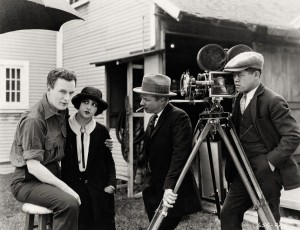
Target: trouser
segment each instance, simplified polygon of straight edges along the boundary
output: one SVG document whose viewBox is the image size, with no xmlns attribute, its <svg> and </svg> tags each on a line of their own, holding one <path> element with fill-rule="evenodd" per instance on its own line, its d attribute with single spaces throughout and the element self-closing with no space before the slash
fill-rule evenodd
<svg viewBox="0 0 300 230">
<path fill-rule="evenodd" d="M 223 207 L 221 211 L 221 230 L 233 230 L 242 229 L 242 225 L 244 214 L 253 204 L 247 191 L 239 175 L 236 175 L 231 185 L 228 193 L 225 200 Z M 280 212 L 279 208 L 280 202 L 280 192 L 282 188 L 280 175 L 277 169 L 272 172 L 269 165 L 265 155 L 260 155 L 253 158 L 250 158 L 249 161 L 254 173 L 256 178 L 267 201 L 272 212 L 276 222 L 279 224 L 280 220 Z M 259 229 L 264 229 L 263 225 L 259 219 Z"/>
<path fill-rule="evenodd" d="M 21 202 L 34 204 L 53 210 L 53 230 L 78 230 L 78 220 L 79 206 L 78 202 L 74 197 L 58 188 L 49 184 L 43 183 L 32 177 L 30 180 L 13 180 L 11 185 L 11 189 L 13 194 L 17 200 Z M 14 175 L 15 176 L 21 171 L 16 168 Z"/>
</svg>

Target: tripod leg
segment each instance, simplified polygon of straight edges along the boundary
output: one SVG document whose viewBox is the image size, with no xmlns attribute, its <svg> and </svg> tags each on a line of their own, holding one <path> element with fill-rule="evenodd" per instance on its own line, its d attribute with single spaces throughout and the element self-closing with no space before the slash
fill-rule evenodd
<svg viewBox="0 0 300 230">
<path fill-rule="evenodd" d="M 177 181 L 174 189 L 174 193 L 178 193 L 177 192 L 184 178 L 192 163 L 195 156 L 199 150 L 199 148 L 201 144 L 208 134 L 211 129 L 211 128 L 213 125 L 212 121 L 210 120 L 208 120 L 205 126 L 199 136 L 187 161 Z"/>
<path fill-rule="evenodd" d="M 181 185 L 184 178 L 192 163 L 194 158 L 198 151 L 201 144 L 208 134 L 213 124 L 209 119 L 199 136 L 185 165 L 177 181 L 174 189 L 174 193 L 177 193 Z M 147 229 L 148 230 L 158 230 L 163 220 L 167 215 L 168 211 L 168 207 L 164 206 L 162 201 L 161 201 L 159 206 L 156 211 L 156 212 L 149 225 Z"/>
<path fill-rule="evenodd" d="M 200 152 L 198 152 L 197 155 L 197 162 L 196 160 L 197 164 L 198 168 L 197 166 L 198 174 L 198 190 L 201 197 L 202 195 L 202 183 L 201 185 L 202 181 L 201 182 L 202 175 L 201 171 L 200 158 Z"/>
<path fill-rule="evenodd" d="M 265 229 L 270 230 L 280 229 L 279 226 L 276 222 L 271 212 L 265 212 L 265 210 L 261 207 L 264 206 L 268 206 L 269 209 L 269 207 L 265 200 L 263 204 L 261 204 L 256 195 L 251 185 L 248 180 L 247 176 L 243 169 L 239 160 L 235 154 L 235 153 L 234 149 L 230 142 L 228 137 L 222 128 L 220 124 L 219 126 L 218 124 L 217 129 L 224 142 L 237 169 L 244 184 L 252 202 L 254 206 L 257 210 L 259 216 L 265 228 Z M 244 152 L 239 152 L 241 156 Z M 240 149 L 243 149 L 240 147 L 239 145 Z M 251 167 L 250 170 L 252 171 Z"/>
<path fill-rule="evenodd" d="M 214 169 L 214 165 L 213 161 L 211 148 L 210 141 L 209 137 L 205 138 L 207 139 L 208 157 L 209 156 L 210 167 L 212 179 L 214 192 L 215 203 L 216 205 L 218 218 L 220 219 L 220 202 L 218 192 L 218 190 L 216 185 L 216 181 Z"/>
</svg>

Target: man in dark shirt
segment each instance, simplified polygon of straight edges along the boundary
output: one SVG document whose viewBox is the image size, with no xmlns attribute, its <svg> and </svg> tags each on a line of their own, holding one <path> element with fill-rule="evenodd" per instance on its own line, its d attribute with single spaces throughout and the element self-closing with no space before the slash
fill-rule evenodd
<svg viewBox="0 0 300 230">
<path fill-rule="evenodd" d="M 299 145 L 300 141 L 300 130 L 296 121 L 293 117 L 287 103 L 282 97 L 266 87 L 260 81 L 264 60 L 263 56 L 256 52 L 251 51 L 238 54 L 227 63 L 224 70 L 234 73 L 234 83 L 239 94 L 233 106 L 232 120 L 243 148 L 257 180 L 268 203 L 276 221 L 279 226 L 280 218 L 280 213 L 279 209 L 280 201 L 280 192 L 283 186 L 285 190 L 293 189 L 300 186 L 300 173 L 299 168 L 293 156 L 292 156 Z M 248 193 L 230 158 L 227 159 L 225 172 L 227 181 L 231 184 L 221 212 L 221 229 L 228 230 L 241 229 L 244 213 L 253 205 Z M 259 223 L 259 229 L 264 229 L 263 223 Z M 278 226 L 271 226 L 273 230 Z"/>
<path fill-rule="evenodd" d="M 23 115 L 17 127 L 10 155 L 11 164 L 16 167 L 13 176 L 11 184 L 11 189 L 13 194 L 18 201 L 30 203 L 45 207 L 53 211 L 53 229 L 60 230 L 74 230 L 78 229 L 78 225 L 77 221 L 79 209 L 80 201 L 79 195 L 65 183 L 60 178 L 60 162 L 64 155 L 64 151 L 66 135 L 66 110 L 76 86 L 76 76 L 74 72 L 63 69 L 54 69 L 48 74 L 47 83 L 47 91 L 41 100 L 34 105 L 29 111 Z"/>
</svg>

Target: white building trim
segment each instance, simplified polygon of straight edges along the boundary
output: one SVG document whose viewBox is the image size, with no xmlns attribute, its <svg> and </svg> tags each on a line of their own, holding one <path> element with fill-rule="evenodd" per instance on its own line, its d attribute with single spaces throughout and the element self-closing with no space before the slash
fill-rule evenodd
<svg viewBox="0 0 300 230">
<path fill-rule="evenodd" d="M 20 112 L 20 110 L 25 110 L 29 108 L 29 61 L 18 60 L 14 60 L 0 59 L 0 113 L 5 113 Z M 14 71 L 14 78 L 7 78 L 7 71 Z M 7 101 L 6 93 L 9 93 L 10 95 L 9 101 Z M 16 71 L 20 73 L 19 79 L 17 79 L 17 75 Z M 9 84 L 9 89 L 7 89 L 7 84 Z"/>
<path fill-rule="evenodd" d="M 180 18 L 181 10 L 169 0 L 153 0 L 157 5 L 165 11 L 172 17 L 176 20 L 179 21 L 180 21 L 181 17 Z"/>
</svg>

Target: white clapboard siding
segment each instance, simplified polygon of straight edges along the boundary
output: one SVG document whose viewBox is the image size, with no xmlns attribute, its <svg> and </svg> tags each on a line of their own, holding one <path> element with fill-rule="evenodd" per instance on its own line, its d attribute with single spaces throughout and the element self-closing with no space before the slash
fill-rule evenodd
<svg viewBox="0 0 300 230">
<path fill-rule="evenodd" d="M 11 148 L 16 128 L 18 122 L 20 118 L 19 114 L 10 114 L 3 116 L 5 115 L 0 116 L 0 174 L 4 174 L 12 172 L 14 168 L 10 165 L 9 159 L 9 155 Z"/>
<path fill-rule="evenodd" d="M 121 146 L 116 136 L 115 129 L 110 129 L 110 135 L 113 140 L 113 148 L 112 152 L 115 163 L 116 169 L 116 177 L 121 180 L 128 181 L 128 170 L 127 163 L 124 159 L 122 155 Z"/>
<path fill-rule="evenodd" d="M 20 31 L 15 31 L 11 33 L 1 34 L 0 39 L 0 49 L 1 59 L 29 61 L 29 102 L 30 106 L 31 106 L 38 101 L 46 90 L 46 81 L 48 73 L 50 70 L 56 67 L 56 36 L 57 32 L 44 30 L 24 30 Z"/>
<path fill-rule="evenodd" d="M 154 3 L 151 1 L 137 1 L 131 0 L 125 1 L 111 0 L 109 1 L 91 1 L 87 4 L 77 8 L 76 9 L 85 21 L 74 20 L 65 24 L 64 29 L 64 47 L 63 52 L 64 66 L 73 66 L 77 68 L 80 66 L 88 65 L 92 62 L 107 60 L 128 55 L 132 52 L 148 48 L 150 45 L 150 23 L 150 6 Z M 89 76 L 86 73 L 84 77 Z"/>
<path fill-rule="evenodd" d="M 6 163 L 1 163 L 0 166 L 0 175 L 3 174 L 9 174 L 13 172 L 15 168 L 8 162 Z"/>
<path fill-rule="evenodd" d="M 9 161 L 9 153 L 11 149 L 11 146 L 13 141 L 14 135 L 18 121 L 19 121 L 20 117 L 19 115 L 8 115 L 4 116 L 1 116 L 0 119 L 0 131 L 1 129 L 0 136 L 0 163 L 7 162 Z"/>
</svg>

